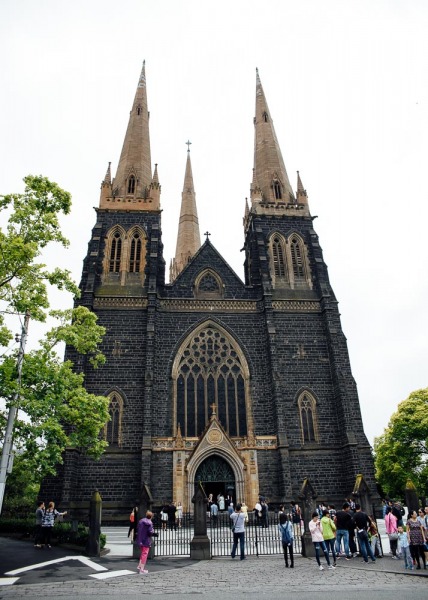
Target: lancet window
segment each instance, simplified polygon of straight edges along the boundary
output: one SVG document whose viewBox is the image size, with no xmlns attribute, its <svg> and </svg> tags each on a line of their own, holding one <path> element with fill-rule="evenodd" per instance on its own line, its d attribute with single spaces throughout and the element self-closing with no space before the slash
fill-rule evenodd
<svg viewBox="0 0 428 600">
<path fill-rule="evenodd" d="M 117 230 L 112 237 L 110 242 L 109 263 L 109 272 L 120 272 L 120 266 L 122 250 L 122 238 L 119 232 Z"/>
<path fill-rule="evenodd" d="M 109 445 L 120 446 L 122 439 L 122 425 L 123 403 L 123 399 L 118 393 L 114 392 L 109 397 L 110 401 L 109 406 L 110 421 L 105 426 L 104 432 L 105 438 Z"/>
<path fill-rule="evenodd" d="M 290 247 L 292 266 L 293 274 L 295 280 L 305 280 L 305 273 L 304 256 L 303 252 L 302 243 L 296 236 L 293 236 L 290 241 Z"/>
<path fill-rule="evenodd" d="M 135 232 L 132 237 L 130 247 L 130 255 L 129 272 L 134 273 L 140 273 L 142 244 L 141 237 L 139 232 Z"/>
<path fill-rule="evenodd" d="M 128 180 L 128 186 L 127 193 L 130 194 L 134 194 L 135 192 L 135 182 L 136 184 L 135 176 L 133 175 L 131 175 Z"/>
<path fill-rule="evenodd" d="M 298 408 L 300 416 L 301 429 L 302 439 L 303 443 L 313 443 L 318 441 L 316 422 L 316 403 L 314 398 L 309 393 L 305 392 L 299 397 L 298 404 Z"/>
</svg>

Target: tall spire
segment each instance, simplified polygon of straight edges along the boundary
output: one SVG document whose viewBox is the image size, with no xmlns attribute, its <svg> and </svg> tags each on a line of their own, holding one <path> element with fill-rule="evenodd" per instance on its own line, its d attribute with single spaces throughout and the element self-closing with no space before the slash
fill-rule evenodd
<svg viewBox="0 0 428 600">
<path fill-rule="evenodd" d="M 112 182 L 110 198 L 102 195 L 100 204 L 101 208 L 121 209 L 120 202 L 133 203 L 126 209 L 137 210 L 159 210 L 159 196 L 152 197 L 151 192 L 152 177 L 149 128 L 149 117 L 146 86 L 145 61 L 143 64 L 136 91 L 131 111 L 116 175 Z"/>
<path fill-rule="evenodd" d="M 251 187 L 251 195 L 252 203 L 275 204 L 280 203 L 291 204 L 295 203 L 294 193 L 290 184 L 267 103 L 259 75 L 256 69 L 256 115 L 254 120 L 255 130 L 254 165 L 253 181 Z"/>
<path fill-rule="evenodd" d="M 170 280 L 173 281 L 183 269 L 200 247 L 201 243 L 197 210 L 190 156 L 190 146 L 191 142 L 186 142 L 188 146 L 185 175 L 182 195 L 182 199 L 177 241 L 175 257 L 170 269 Z"/>
</svg>

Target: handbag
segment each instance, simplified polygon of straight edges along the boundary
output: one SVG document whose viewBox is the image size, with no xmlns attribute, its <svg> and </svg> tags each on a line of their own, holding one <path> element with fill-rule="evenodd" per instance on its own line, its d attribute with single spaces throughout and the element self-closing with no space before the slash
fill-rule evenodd
<svg viewBox="0 0 428 600">
<path fill-rule="evenodd" d="M 388 534 L 388 536 L 389 540 L 394 541 L 398 540 L 398 533 L 392 533 Z"/>
</svg>

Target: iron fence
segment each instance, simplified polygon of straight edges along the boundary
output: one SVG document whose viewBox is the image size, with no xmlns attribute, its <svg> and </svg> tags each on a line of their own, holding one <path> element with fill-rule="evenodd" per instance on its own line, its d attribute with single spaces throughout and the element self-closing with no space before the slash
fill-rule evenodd
<svg viewBox="0 0 428 600">
<path fill-rule="evenodd" d="M 193 516 L 189 513 L 184 513 L 180 522 L 162 522 L 157 514 L 154 519 L 154 527 L 157 534 L 154 543 L 154 556 L 190 556 L 190 543 L 194 535 Z M 279 554 L 283 553 L 281 537 L 278 527 L 279 519 L 278 514 L 272 512 L 265 523 L 255 518 L 254 513 L 249 513 L 245 529 L 245 551 L 247 556 L 255 556 Z M 207 513 L 207 535 L 210 541 L 211 557 L 230 556 L 233 540 L 233 535 L 231 529 L 231 522 L 228 511 L 220 512 L 216 518 Z M 301 554 L 301 536 L 300 525 L 293 525 L 294 531 L 294 554 Z"/>
</svg>

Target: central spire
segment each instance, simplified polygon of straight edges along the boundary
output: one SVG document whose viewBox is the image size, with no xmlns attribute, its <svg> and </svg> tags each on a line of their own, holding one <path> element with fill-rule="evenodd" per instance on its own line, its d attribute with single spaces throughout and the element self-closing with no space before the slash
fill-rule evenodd
<svg viewBox="0 0 428 600">
<path fill-rule="evenodd" d="M 253 181 L 251 187 L 251 198 L 253 204 L 259 202 L 264 204 L 277 203 L 295 203 L 294 193 L 290 184 L 273 124 L 259 75 L 256 69 L 256 115 L 254 120 L 255 130 L 254 163 Z"/>
<path fill-rule="evenodd" d="M 170 267 L 170 281 L 172 282 L 184 268 L 200 247 L 201 243 L 197 210 L 190 156 L 190 141 L 186 142 L 188 146 L 186 166 L 184 182 L 182 194 L 182 200 L 177 240 L 175 257 Z"/>
</svg>

